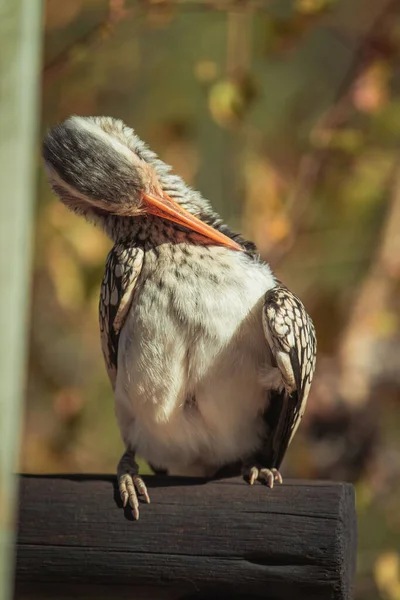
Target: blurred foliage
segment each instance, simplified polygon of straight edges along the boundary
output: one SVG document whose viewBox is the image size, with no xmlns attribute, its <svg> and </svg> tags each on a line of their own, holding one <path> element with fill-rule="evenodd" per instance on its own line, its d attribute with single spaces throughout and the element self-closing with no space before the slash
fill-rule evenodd
<svg viewBox="0 0 400 600">
<path fill-rule="evenodd" d="M 240 3 L 229 0 L 68 0 L 47 0 L 45 21 L 42 130 L 71 114 L 105 114 L 122 118 L 189 182 L 203 192 L 228 222 L 256 242 L 264 258 L 271 263 L 285 283 L 301 296 L 315 321 L 319 344 L 319 363 L 306 421 L 284 463 L 287 473 L 305 477 L 345 477 L 356 482 L 360 535 L 357 599 L 400 599 L 400 522 L 397 508 L 400 496 L 400 401 L 399 277 L 400 185 L 398 154 L 400 131 L 400 32 L 399 3 L 392 0 L 250 0 Z M 97 320 L 98 293 L 106 254 L 111 245 L 101 232 L 67 212 L 53 197 L 47 185 L 38 152 L 39 177 L 30 348 L 22 470 L 38 472 L 56 471 L 113 472 L 123 449 L 113 414 L 112 392 L 102 363 Z M 361 391 L 355 404 L 353 390 Z"/>
</svg>

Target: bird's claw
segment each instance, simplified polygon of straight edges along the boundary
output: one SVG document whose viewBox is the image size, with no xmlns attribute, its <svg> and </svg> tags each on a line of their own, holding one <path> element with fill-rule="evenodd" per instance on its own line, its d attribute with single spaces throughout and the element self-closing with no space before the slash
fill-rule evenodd
<svg viewBox="0 0 400 600">
<path fill-rule="evenodd" d="M 244 476 L 247 480 L 250 485 L 253 485 L 257 480 L 271 488 L 273 488 L 275 483 L 282 484 L 283 480 L 281 475 L 279 471 L 275 468 L 271 468 L 271 469 L 254 466 L 252 466 L 244 471 Z"/>
<path fill-rule="evenodd" d="M 149 495 L 145 484 L 141 477 L 137 475 L 133 475 L 129 473 L 125 473 L 119 476 L 119 489 L 123 507 L 125 507 L 129 504 L 132 509 L 132 513 L 135 520 L 139 520 L 139 505 L 138 494 L 146 503 L 150 503 Z"/>
<path fill-rule="evenodd" d="M 120 459 L 117 470 L 118 476 L 118 484 L 120 495 L 124 509 L 128 504 L 132 509 L 132 513 L 135 520 L 139 520 L 139 501 L 138 496 L 147 503 L 150 503 L 149 495 L 145 484 L 143 480 L 139 475 L 139 467 L 135 460 L 134 452 L 127 450 Z"/>
</svg>

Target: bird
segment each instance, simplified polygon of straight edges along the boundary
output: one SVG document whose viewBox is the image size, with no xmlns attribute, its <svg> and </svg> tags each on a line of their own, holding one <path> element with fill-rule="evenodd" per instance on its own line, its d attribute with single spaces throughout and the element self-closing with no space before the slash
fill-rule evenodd
<svg viewBox="0 0 400 600">
<path fill-rule="evenodd" d="M 282 482 L 281 464 L 305 411 L 316 363 L 316 337 L 313 323 L 301 301 L 274 274 L 253 243 L 230 229 L 201 194 L 190 187 L 140 139 L 134 130 L 117 118 L 72 116 L 48 130 L 43 143 L 43 159 L 49 183 L 66 207 L 104 230 L 114 244 L 107 257 L 100 293 L 99 316 L 102 351 L 114 395 L 115 412 L 125 449 L 117 468 L 118 486 L 123 506 L 130 507 L 134 519 L 139 519 L 139 508 L 151 499 L 138 467 L 137 455 L 146 460 L 156 474 L 213 478 L 223 473 L 240 474 L 251 486 L 258 481 L 270 488 Z"/>
</svg>

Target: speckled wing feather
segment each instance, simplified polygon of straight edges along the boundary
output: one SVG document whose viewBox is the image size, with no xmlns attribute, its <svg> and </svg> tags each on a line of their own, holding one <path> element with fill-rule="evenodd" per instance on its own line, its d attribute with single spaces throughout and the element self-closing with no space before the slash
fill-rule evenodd
<svg viewBox="0 0 400 600">
<path fill-rule="evenodd" d="M 142 267 L 144 253 L 142 249 L 128 246 L 121 244 L 116 244 L 111 250 L 107 258 L 105 270 L 101 287 L 99 310 L 99 316 L 102 348 L 108 374 L 114 390 L 116 380 L 117 370 L 119 336 L 132 301 L 135 286 Z"/>
<path fill-rule="evenodd" d="M 305 410 L 316 362 L 316 338 L 313 324 L 300 300 L 284 286 L 278 286 L 267 293 L 264 300 L 263 319 L 264 330 L 277 366 L 281 373 L 284 386 L 283 391 L 274 391 L 271 395 L 271 405 L 269 413 L 266 417 L 270 430 L 268 457 L 269 466 L 279 468 L 288 447 L 299 425 Z"/>
</svg>

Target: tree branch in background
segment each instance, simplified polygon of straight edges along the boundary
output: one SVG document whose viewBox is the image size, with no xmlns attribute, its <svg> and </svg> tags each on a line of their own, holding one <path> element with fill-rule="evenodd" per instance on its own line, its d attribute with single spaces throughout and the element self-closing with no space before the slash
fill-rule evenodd
<svg viewBox="0 0 400 600">
<path fill-rule="evenodd" d="M 156 9 L 161 9 L 175 7 L 179 10 L 198 12 L 205 11 L 234 11 L 240 13 L 247 12 L 264 11 L 268 10 L 272 0 L 184 0 L 139 0 L 141 6 L 144 10 L 149 11 Z"/>
<path fill-rule="evenodd" d="M 400 164 L 396 161 L 388 182 L 390 200 L 379 244 L 375 256 L 354 300 L 349 299 L 351 307 L 348 323 L 339 346 L 339 359 L 321 357 L 310 397 L 310 409 L 305 417 L 312 445 L 314 476 L 355 480 L 378 461 L 380 456 L 387 451 L 386 444 L 378 444 L 379 419 L 377 415 L 377 401 L 381 404 L 388 400 L 390 389 L 399 389 L 400 383 L 398 364 L 400 342 L 397 315 L 398 281 L 400 270 L 400 253 L 398 232 L 400 228 Z M 382 489 L 390 481 L 396 481 L 400 473 L 400 460 L 390 460 L 380 468 L 374 480 Z"/>
<path fill-rule="evenodd" d="M 390 202 L 381 235 L 381 239 L 374 259 L 357 295 L 352 304 L 353 308 L 340 347 L 339 357 L 341 373 L 340 388 L 339 392 L 355 407 L 362 405 L 377 379 L 381 379 L 400 385 L 397 352 L 393 356 L 395 364 L 390 359 L 392 341 L 397 332 L 397 322 L 396 309 L 398 280 L 400 272 L 400 243 L 398 233 L 400 229 L 400 165 L 398 161 L 394 166 L 389 186 Z M 381 354 L 381 360 L 377 360 L 377 354 Z"/>
<path fill-rule="evenodd" d="M 362 38 L 351 65 L 338 90 L 332 106 L 311 131 L 310 140 L 314 145 L 314 149 L 303 157 L 300 162 L 296 183 L 288 203 L 288 218 L 292 225 L 292 235 L 290 243 L 272 248 L 268 258 L 275 268 L 290 250 L 303 227 L 313 193 L 321 178 L 332 154 L 329 141 L 337 130 L 345 124 L 354 108 L 353 101 L 353 91 L 359 80 L 374 60 L 380 57 L 385 58 L 390 46 L 388 42 L 388 33 L 393 26 L 393 18 L 400 5 L 400 0 L 388 0 L 384 6 L 379 8 L 379 12 Z"/>
<path fill-rule="evenodd" d="M 82 37 L 68 46 L 56 57 L 45 66 L 43 73 L 43 85 L 49 85 L 54 79 L 60 75 L 75 62 L 88 54 L 88 52 L 92 51 L 113 33 L 117 24 L 129 16 L 131 11 L 125 8 L 125 0 L 109 0 L 108 7 L 108 11 L 105 18 Z"/>
<path fill-rule="evenodd" d="M 378 442 L 379 428 L 376 400 L 382 401 L 380 383 L 390 381 L 389 362 L 394 384 L 393 373 L 397 375 L 397 390 L 399 386 L 397 351 L 393 347 L 400 344 L 393 314 L 393 305 L 397 283 L 392 274 L 399 273 L 399 251 L 396 233 L 400 226 L 400 183 L 399 164 L 394 164 L 386 187 L 390 200 L 380 242 L 373 260 L 355 298 L 348 298 L 349 313 L 348 321 L 339 346 L 339 359 L 320 356 L 305 421 L 307 425 L 307 444 L 313 476 L 353 480 L 357 480 L 368 471 L 384 450 Z M 338 93 L 336 102 L 313 131 L 314 139 L 330 137 L 349 120 L 352 112 L 356 87 L 366 72 L 378 58 L 389 60 L 394 53 L 390 45 L 391 35 L 395 21 L 394 16 L 400 5 L 399 0 L 388 1 L 363 38 L 352 65 Z M 332 152 L 328 144 L 304 157 L 301 163 L 298 183 L 292 197 L 290 211 L 297 234 L 303 226 L 307 208 L 312 192 L 322 176 Z"/>
</svg>

